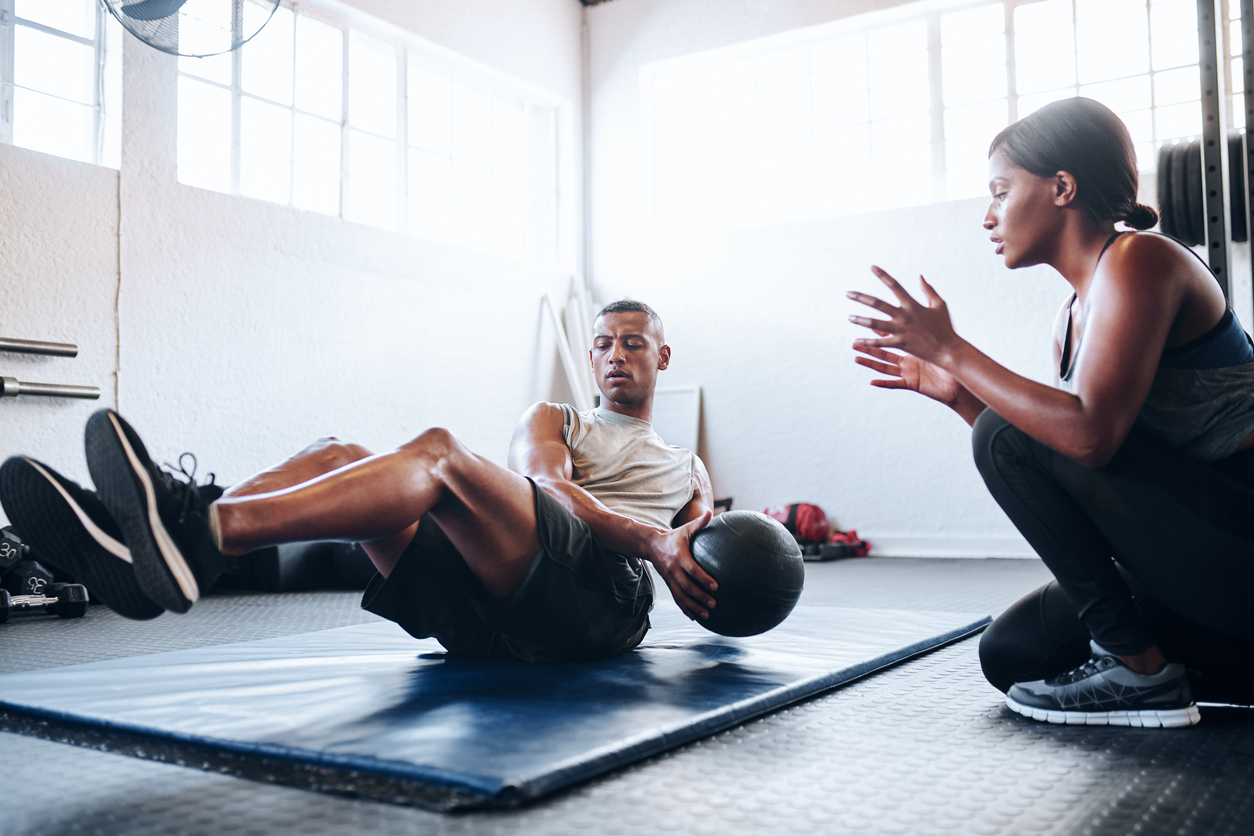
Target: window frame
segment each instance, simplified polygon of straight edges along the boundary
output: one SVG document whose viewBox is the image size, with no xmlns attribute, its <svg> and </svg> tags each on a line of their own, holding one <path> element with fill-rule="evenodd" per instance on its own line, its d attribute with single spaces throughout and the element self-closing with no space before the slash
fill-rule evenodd
<svg viewBox="0 0 1254 836">
<path fill-rule="evenodd" d="M 574 237 L 571 231 L 573 188 L 573 111 L 570 103 L 554 94 L 401 29 L 335 0 L 281 0 L 280 5 L 298 15 L 306 15 L 343 32 L 342 99 L 339 118 L 340 136 L 339 209 L 335 216 L 352 223 L 366 223 L 350 217 L 352 180 L 350 168 L 351 134 L 356 131 L 379 137 L 371 131 L 350 124 L 350 43 L 354 32 L 391 47 L 396 58 L 396 136 L 385 141 L 394 143 L 396 158 L 396 189 L 395 224 L 376 228 L 436 241 L 444 241 L 412 231 L 410 215 L 410 154 L 420 150 L 409 138 L 409 65 L 439 68 L 454 80 L 469 79 L 492 90 L 501 89 L 524 104 L 524 185 L 533 184 L 527 175 L 530 158 L 530 114 L 534 105 L 555 112 L 553 160 L 554 234 L 551 259 L 542 262 L 533 251 L 530 191 L 524 201 L 524 240 L 520 263 L 545 268 L 571 270 L 575 262 Z M 242 90 L 242 66 L 245 47 L 232 53 L 230 85 L 179 69 L 177 76 L 228 91 L 231 96 L 231 167 L 229 195 L 244 196 L 240 192 L 242 101 L 247 97 L 303 114 L 297 106 L 280 104 Z M 295 156 L 289 148 L 288 161 L 291 170 L 287 207 L 293 208 Z"/>
<path fill-rule="evenodd" d="M 115 30 L 116 23 L 101 2 L 93 2 L 95 17 L 95 38 L 89 39 L 16 16 L 14 0 L 0 0 L 0 143 L 13 145 L 15 72 L 15 44 L 17 28 L 21 26 L 92 48 L 94 52 L 93 100 L 91 107 L 93 112 L 92 149 L 90 164 L 120 169 L 120 148 L 112 148 L 109 133 L 116 133 L 120 138 L 120 124 L 115 124 L 116 117 L 108 97 L 110 71 L 120 59 L 120 33 Z M 118 88 L 116 108 L 120 113 L 122 92 Z M 111 41 L 119 54 L 115 56 L 110 48 Z M 51 95 L 35 89 L 40 95 Z"/>
<path fill-rule="evenodd" d="M 945 15 L 1000 3 L 1004 16 L 1007 125 L 1020 118 L 1020 94 L 1017 88 L 1015 44 L 1015 10 L 1041 0 L 921 0 L 911 3 L 702 52 L 643 65 L 639 69 L 640 95 L 641 179 L 645 185 L 644 228 L 655 236 L 659 231 L 659 210 L 654 139 L 654 86 L 665 77 L 844 37 L 868 34 L 872 31 L 920 20 L 927 21 L 932 172 L 931 199 L 919 203 L 939 203 L 961 198 L 948 198 L 946 150 L 944 84 L 942 69 L 941 19 Z M 1158 108 L 1155 75 L 1198 65 L 1188 64 L 1160 69 L 1154 67 L 1151 0 L 1141 0 L 1146 18 L 1148 59 L 1146 71 L 1101 81 L 1105 83 L 1140 77 L 1148 78 L 1153 155 L 1138 161 L 1143 176 L 1156 170 L 1157 149 L 1162 145 L 1179 137 L 1158 137 L 1155 115 Z M 1225 73 L 1231 73 L 1233 58 L 1227 26 L 1223 40 Z M 1083 86 L 1077 66 L 1075 83 L 1065 88 L 1078 96 Z M 1077 0 L 1070 0 L 1073 34 L 1077 25 Z M 774 224 L 782 221 L 769 218 L 751 223 L 750 227 Z M 1229 112 L 1234 107 L 1230 83 L 1227 88 Z M 1226 19 L 1229 4 L 1238 0 L 1220 0 Z M 1073 58 L 1078 64 L 1081 49 L 1076 41 Z M 1202 129 L 1199 104 L 1198 133 Z"/>
</svg>

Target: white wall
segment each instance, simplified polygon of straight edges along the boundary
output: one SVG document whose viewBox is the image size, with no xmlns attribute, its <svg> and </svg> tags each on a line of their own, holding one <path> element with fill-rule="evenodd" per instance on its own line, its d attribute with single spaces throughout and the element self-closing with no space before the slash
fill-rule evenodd
<svg viewBox="0 0 1254 836">
<path fill-rule="evenodd" d="M 80 353 L 74 359 L 0 353 L 0 374 L 25 381 L 91 385 L 103 391 L 100 402 L 21 398 L 0 400 L 0 455 L 26 451 L 55 460 L 77 479 L 87 476 L 81 451 L 83 423 L 96 407 L 114 404 L 117 349 L 118 229 L 118 181 L 117 172 L 0 144 L 0 337 L 77 343 Z"/>
<path fill-rule="evenodd" d="M 981 199 L 668 241 L 650 240 L 641 233 L 639 66 L 823 22 L 899 3 L 794 0 L 616 0 L 588 9 L 591 44 L 591 140 L 592 278 L 600 296 L 637 295 L 660 310 L 675 354 L 666 382 L 703 386 L 703 452 L 718 495 L 733 495 L 737 508 L 760 508 L 777 502 L 808 501 L 822 505 L 845 528 L 854 528 L 888 554 L 1028 555 L 1029 549 L 989 496 L 972 464 L 967 425 L 943 407 L 910 394 L 872 389 L 870 372 L 854 365 L 849 343 L 860 331 L 845 320 L 857 307 L 843 298 L 846 289 L 878 290 L 867 267 L 876 262 L 913 287 L 924 272 L 951 306 L 959 332 L 1009 366 L 1037 379 L 1049 379 L 1048 327 L 1067 290 L 1061 278 L 1040 269 L 1010 273 L 1000 266 L 980 225 L 986 202 Z"/>
<path fill-rule="evenodd" d="M 106 394 L 99 403 L 26 399 L 0 402 L 0 456 L 30 453 L 77 479 L 86 479 L 81 437 L 84 420 L 96 408 L 115 405 L 139 428 L 157 461 L 173 461 L 185 449 L 197 453 L 202 469 L 228 485 L 322 435 L 334 434 L 380 449 L 400 443 L 428 426 L 447 425 L 475 449 L 503 463 L 511 430 L 526 405 L 564 390 L 553 376 L 553 348 L 538 302 L 542 293 L 565 290 L 569 278 L 447 246 L 284 207 L 185 187 L 176 182 L 176 61 L 127 37 L 124 52 L 123 160 L 121 173 L 0 145 L 0 335 L 77 342 L 82 354 L 73 360 L 0 355 L 0 373 L 25 379 L 98 385 Z M 353 6 L 565 98 L 579 117 L 582 8 L 576 0 L 479 0 L 469 3 L 356 0 Z"/>
</svg>

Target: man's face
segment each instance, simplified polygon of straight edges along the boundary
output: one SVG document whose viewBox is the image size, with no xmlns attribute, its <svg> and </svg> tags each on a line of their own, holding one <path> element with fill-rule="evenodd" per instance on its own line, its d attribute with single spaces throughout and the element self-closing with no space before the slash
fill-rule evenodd
<svg viewBox="0 0 1254 836">
<path fill-rule="evenodd" d="M 651 397 L 655 386 L 658 372 L 667 368 L 670 357 L 670 348 L 662 343 L 662 337 L 644 312 L 608 313 L 596 320 L 590 357 L 597 384 L 604 401 L 627 405 L 639 403 Z"/>
</svg>

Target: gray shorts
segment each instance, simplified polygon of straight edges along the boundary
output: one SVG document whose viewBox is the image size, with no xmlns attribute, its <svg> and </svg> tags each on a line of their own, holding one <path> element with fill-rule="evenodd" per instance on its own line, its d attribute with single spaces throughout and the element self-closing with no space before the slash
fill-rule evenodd
<svg viewBox="0 0 1254 836">
<path fill-rule="evenodd" d="M 451 653 L 470 656 L 515 658 L 527 661 L 570 661 L 604 658 L 637 646 L 649 628 L 648 614 L 654 598 L 649 572 L 638 562 L 602 547 L 585 524 L 533 483 L 540 549 L 519 586 L 505 598 L 493 598 L 469 569 L 451 541 L 429 515 L 423 517 L 416 535 L 386 579 L 376 574 L 363 595 L 362 608 L 394 621 L 417 638 L 435 637 Z"/>
</svg>

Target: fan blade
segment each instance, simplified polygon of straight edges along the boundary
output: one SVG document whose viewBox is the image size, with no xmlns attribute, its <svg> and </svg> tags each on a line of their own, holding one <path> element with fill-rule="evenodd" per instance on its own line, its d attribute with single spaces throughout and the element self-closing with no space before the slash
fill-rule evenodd
<svg viewBox="0 0 1254 836">
<path fill-rule="evenodd" d="M 153 21 L 174 16 L 188 0 L 140 0 L 122 6 L 121 11 L 126 15 L 136 20 Z"/>
</svg>

